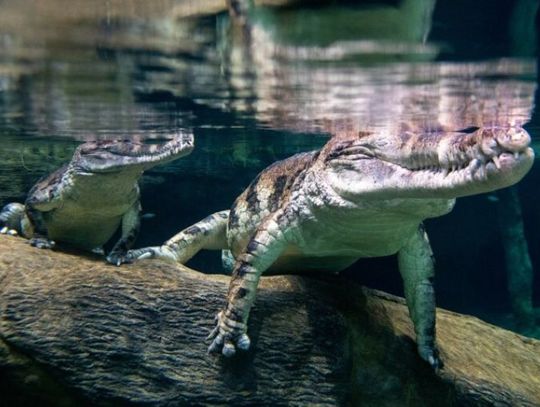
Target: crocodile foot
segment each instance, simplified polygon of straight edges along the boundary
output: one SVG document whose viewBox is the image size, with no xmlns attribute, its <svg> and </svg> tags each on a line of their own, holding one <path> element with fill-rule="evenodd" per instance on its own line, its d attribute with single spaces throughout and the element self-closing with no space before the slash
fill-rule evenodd
<svg viewBox="0 0 540 407">
<path fill-rule="evenodd" d="M 132 263 L 138 260 L 154 258 L 156 257 L 156 248 L 150 247 L 145 247 L 147 248 L 133 249 L 128 251 L 124 257 L 123 262 L 126 263 Z"/>
<path fill-rule="evenodd" d="M 168 261 L 176 262 L 179 261 L 177 256 L 174 251 L 165 245 L 161 246 L 147 247 L 143 248 L 130 250 L 127 253 L 123 262 L 126 263 L 131 263 L 139 260 L 148 259 L 152 259 L 156 258 Z"/>
<path fill-rule="evenodd" d="M 8 228 L 9 227 L 5 226 L 0 229 L 0 234 L 5 234 L 13 236 L 17 236 L 18 234 L 17 230 Z"/>
<path fill-rule="evenodd" d="M 55 244 L 55 242 L 46 238 L 47 237 L 37 236 L 39 237 L 34 237 L 29 240 L 29 244 L 34 247 L 41 249 L 50 249 L 54 248 Z"/>
<path fill-rule="evenodd" d="M 224 312 L 222 311 L 216 315 L 216 326 L 207 337 L 207 340 L 212 340 L 212 342 L 208 348 L 208 353 L 221 353 L 226 357 L 231 357 L 235 355 L 236 349 L 243 350 L 248 350 L 250 346 L 250 339 L 246 333 L 247 328 L 245 323 L 234 321 L 224 316 Z"/>
<path fill-rule="evenodd" d="M 110 253 L 106 259 L 108 263 L 118 266 L 122 264 L 127 264 L 132 263 L 139 260 L 153 258 L 158 257 L 157 250 L 159 250 L 159 247 L 147 247 L 145 248 L 129 250 L 125 253 Z"/>
<path fill-rule="evenodd" d="M 130 263 L 133 261 L 128 258 L 128 252 L 124 253 L 120 252 L 112 252 L 106 257 L 106 261 L 110 264 L 117 266 L 119 266 L 122 264 Z"/>
<path fill-rule="evenodd" d="M 440 359 L 438 350 L 434 347 L 420 346 L 418 348 L 418 352 L 421 358 L 424 360 L 436 371 L 444 367 L 442 360 Z"/>
</svg>

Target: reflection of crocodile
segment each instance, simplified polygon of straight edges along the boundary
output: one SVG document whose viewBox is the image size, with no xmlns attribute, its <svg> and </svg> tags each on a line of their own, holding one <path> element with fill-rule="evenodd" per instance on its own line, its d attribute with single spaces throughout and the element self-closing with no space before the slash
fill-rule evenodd
<svg viewBox="0 0 540 407">
<path fill-rule="evenodd" d="M 251 343 L 246 333 L 248 316 L 254 300 L 259 277 L 265 271 L 290 272 L 306 270 L 340 271 L 359 258 L 398 254 L 400 271 L 404 281 L 406 299 L 416 332 L 419 355 L 434 367 L 440 366 L 435 345 L 435 310 L 432 251 L 422 225 L 424 219 L 445 214 L 452 209 L 456 197 L 486 192 L 513 184 L 522 178 L 532 166 L 534 153 L 529 147 L 530 137 L 522 128 L 493 128 L 472 129 L 468 132 L 452 132 L 432 134 L 415 134 L 407 132 L 394 136 L 389 134 L 347 133 L 333 137 L 320 151 L 299 154 L 270 166 L 259 175 L 236 201 L 230 211 L 219 212 L 184 230 L 160 247 L 152 247 L 129 251 L 128 259 L 159 257 L 184 262 L 201 249 L 229 249 L 235 262 L 225 309 L 218 314 L 218 325 L 212 333 L 211 351 L 220 351 L 227 356 L 234 354 L 236 348 L 247 349 Z"/>
<path fill-rule="evenodd" d="M 51 248 L 55 241 L 64 242 L 88 250 L 99 250 L 112 236 L 121 224 L 122 228 L 121 236 L 107 257 L 107 261 L 114 264 L 120 264 L 122 258 L 135 240 L 139 227 L 139 214 L 140 210 L 138 181 L 144 170 L 160 164 L 168 162 L 190 153 L 193 147 L 193 135 L 188 134 L 176 136 L 164 145 L 152 144 L 146 145 L 129 141 L 96 141 L 83 144 L 77 148 L 71 162 L 39 181 L 30 191 L 25 205 L 14 203 L 7 205 L 0 213 L 0 224 L 4 233 L 18 233 L 30 239 L 32 245 L 41 248 Z"/>
</svg>

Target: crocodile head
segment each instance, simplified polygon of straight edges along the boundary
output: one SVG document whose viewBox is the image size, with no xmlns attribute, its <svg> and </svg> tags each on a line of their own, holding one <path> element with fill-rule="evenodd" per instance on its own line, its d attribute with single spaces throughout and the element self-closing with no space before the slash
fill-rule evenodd
<svg viewBox="0 0 540 407">
<path fill-rule="evenodd" d="M 78 172 L 87 173 L 106 173 L 119 172 L 127 170 L 143 171 L 154 166 L 168 162 L 189 154 L 192 150 L 194 145 L 192 134 L 182 134 L 176 136 L 171 140 L 163 144 L 145 144 L 127 140 L 125 141 L 92 141 L 84 143 L 77 148 L 72 159 L 71 164 Z"/>
<path fill-rule="evenodd" d="M 326 145 L 322 153 L 324 172 L 328 183 L 340 195 L 348 199 L 361 198 L 387 199 L 396 198 L 454 198 L 491 191 L 509 186 L 519 181 L 531 168 L 534 158 L 533 150 L 529 147 L 530 137 L 524 129 L 517 127 L 483 127 L 461 132 L 446 132 L 418 134 L 406 132 L 397 135 L 368 133 L 337 135 Z"/>
</svg>

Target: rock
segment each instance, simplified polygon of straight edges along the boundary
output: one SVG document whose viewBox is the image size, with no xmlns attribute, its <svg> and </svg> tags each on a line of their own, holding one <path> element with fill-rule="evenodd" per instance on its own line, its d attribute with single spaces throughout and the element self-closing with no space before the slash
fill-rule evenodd
<svg viewBox="0 0 540 407">
<path fill-rule="evenodd" d="M 215 312 L 224 305 L 228 277 L 207 275 L 179 266 L 153 261 L 117 268 L 95 257 L 32 248 L 20 238 L 2 236 L 0 243 L 0 366 L 2 398 L 11 403 L 39 403 L 43 405 L 121 405 L 135 403 L 187 405 L 291 405 L 434 406 L 468 405 L 473 406 L 536 406 L 540 404 L 540 341 L 529 339 L 464 315 L 438 309 L 438 341 L 445 367 L 435 374 L 416 354 L 411 323 L 402 299 L 336 279 L 311 279 L 293 276 L 263 278 L 250 322 L 252 350 L 228 361 L 207 353 L 205 338 L 212 326 Z"/>
</svg>

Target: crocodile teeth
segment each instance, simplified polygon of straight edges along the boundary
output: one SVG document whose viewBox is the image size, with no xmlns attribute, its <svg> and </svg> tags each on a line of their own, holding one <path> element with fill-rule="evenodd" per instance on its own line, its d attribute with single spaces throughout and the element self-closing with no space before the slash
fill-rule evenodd
<svg viewBox="0 0 540 407">
<path fill-rule="evenodd" d="M 494 156 L 493 155 L 492 160 L 494 163 L 497 169 L 501 169 L 500 161 L 498 156 Z"/>
<path fill-rule="evenodd" d="M 482 168 L 483 167 L 481 162 L 480 160 L 475 158 L 475 159 L 472 160 L 470 164 L 470 170 L 473 175 L 476 175 Z"/>
</svg>

